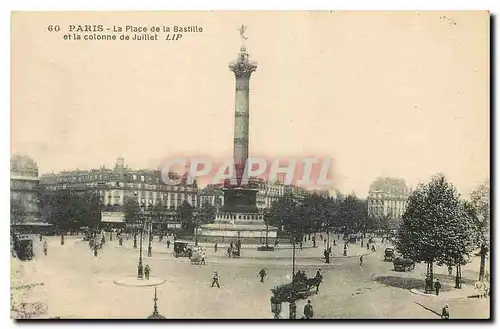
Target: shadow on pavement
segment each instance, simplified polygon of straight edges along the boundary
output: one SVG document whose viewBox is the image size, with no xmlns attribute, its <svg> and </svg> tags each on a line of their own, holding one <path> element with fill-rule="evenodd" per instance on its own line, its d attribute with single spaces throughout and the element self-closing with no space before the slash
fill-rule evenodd
<svg viewBox="0 0 500 329">
<path fill-rule="evenodd" d="M 398 288 L 411 290 L 412 289 L 423 290 L 425 286 L 425 281 L 422 279 L 394 276 L 378 276 L 374 280 L 382 284 L 389 286 Z M 441 282 L 442 285 L 441 292 L 445 292 L 454 290 L 454 285 L 448 285 L 444 282 Z M 436 279 L 436 276 L 433 277 Z"/>
<path fill-rule="evenodd" d="M 455 276 L 449 276 L 445 274 L 434 274 L 434 279 L 439 278 L 440 281 L 449 283 L 448 282 L 452 285 L 456 284 L 455 283 Z M 462 284 L 470 285 L 472 286 L 475 284 L 476 280 L 462 277 L 461 280 Z"/>
<path fill-rule="evenodd" d="M 423 288 L 424 286 L 424 280 L 420 279 L 410 278 L 395 276 L 379 276 L 374 279 L 374 280 L 380 283 L 388 286 L 411 290 L 412 289 L 416 289 Z"/>
<path fill-rule="evenodd" d="M 422 304 L 418 302 L 416 302 L 414 303 L 420 306 L 430 312 L 433 313 L 438 316 L 441 317 L 441 314 L 437 312 L 430 308 L 429 308 Z"/>
</svg>

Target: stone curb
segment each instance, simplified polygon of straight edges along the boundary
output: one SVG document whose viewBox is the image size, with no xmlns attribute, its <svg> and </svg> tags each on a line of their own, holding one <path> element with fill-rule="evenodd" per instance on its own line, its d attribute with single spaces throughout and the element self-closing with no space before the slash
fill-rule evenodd
<svg viewBox="0 0 500 329">
<path fill-rule="evenodd" d="M 439 296 L 434 293 L 427 294 L 417 289 L 410 289 L 410 292 L 413 294 L 433 298 L 431 297 L 438 299 L 464 299 L 480 297 L 477 293 L 472 295 L 469 294 L 465 294 L 461 296 L 446 296 L 446 293 L 444 294 L 439 295 Z"/>
<path fill-rule="evenodd" d="M 151 276 L 149 280 L 143 279 L 145 280 L 140 280 L 135 277 L 129 277 L 125 278 L 116 280 L 113 280 L 114 283 L 121 286 L 134 287 L 148 287 L 157 286 L 165 283 L 167 281 L 165 280 L 152 277 Z"/>
</svg>

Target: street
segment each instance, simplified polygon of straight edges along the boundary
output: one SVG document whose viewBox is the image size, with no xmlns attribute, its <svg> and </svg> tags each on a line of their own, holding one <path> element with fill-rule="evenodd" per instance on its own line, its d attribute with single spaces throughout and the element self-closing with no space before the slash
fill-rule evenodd
<svg viewBox="0 0 500 329">
<path fill-rule="evenodd" d="M 435 267 L 435 272 L 443 284 L 443 292 L 440 297 L 412 294 L 409 289 L 421 287 L 425 276 L 425 266 L 419 263 L 413 272 L 400 273 L 392 270 L 392 263 L 383 261 L 384 245 L 378 245 L 375 254 L 355 245 L 350 245 L 349 252 L 353 257 L 340 256 L 342 244 L 338 243 L 334 250 L 334 257 L 328 265 L 321 257 L 323 243 L 319 243 L 317 248 L 298 249 L 295 270 L 305 270 L 309 277 L 314 276 L 317 269 L 321 267 L 324 278 L 318 293 L 310 296 L 316 318 L 421 318 L 436 319 L 446 303 L 450 306 L 451 318 L 487 318 L 489 314 L 489 299 L 465 298 L 446 298 L 446 292 L 453 290 L 454 277 L 449 278 L 445 267 Z M 279 249 L 274 252 L 261 252 L 251 249 L 243 249 L 241 258 L 228 258 L 221 247 L 215 255 L 212 247 L 207 247 L 207 265 L 192 265 L 187 258 L 174 258 L 171 253 L 172 247 L 168 249 L 157 241 L 153 245 L 153 258 L 146 257 L 146 247 L 143 251 L 143 262 L 151 267 L 151 276 L 167 281 L 158 286 L 158 311 L 168 318 L 272 318 L 270 302 L 270 289 L 277 285 L 290 282 L 292 272 L 291 249 Z M 81 237 L 67 237 L 65 245 L 61 246 L 59 237 L 47 237 L 49 247 L 47 256 L 43 255 L 41 243 L 35 239 L 35 257 L 33 261 L 21 263 L 26 273 L 26 280 L 44 282 L 44 289 L 38 289 L 30 299 L 37 298 L 48 304 L 48 317 L 59 316 L 63 318 L 145 318 L 153 311 L 154 287 L 126 287 L 115 284 L 113 280 L 136 275 L 139 250 L 132 248 L 133 240 L 124 240 L 123 247 L 119 247 L 117 239 L 108 240 L 96 258 Z M 479 267 L 476 260 L 463 268 L 464 289 L 476 279 Z M 210 288 L 213 270 L 219 272 L 221 288 Z M 298 300 L 297 305 L 297 317 L 301 317 L 306 300 Z M 267 273 L 264 283 L 260 283 L 258 273 L 262 267 Z M 288 317 L 288 304 L 283 303 L 282 319 Z M 359 265 L 359 254 L 365 254 L 363 266 Z"/>
</svg>

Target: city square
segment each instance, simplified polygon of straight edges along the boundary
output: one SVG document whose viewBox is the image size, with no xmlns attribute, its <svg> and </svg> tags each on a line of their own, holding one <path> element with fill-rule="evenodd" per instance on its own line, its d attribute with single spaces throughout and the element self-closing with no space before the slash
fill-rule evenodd
<svg viewBox="0 0 500 329">
<path fill-rule="evenodd" d="M 443 292 L 438 296 L 412 293 L 411 289 L 424 287 L 425 269 L 419 264 L 414 272 L 404 273 L 393 271 L 392 263 L 383 261 L 383 252 L 385 245 L 377 245 L 377 251 L 373 253 L 357 245 L 348 248 L 352 256 L 343 257 L 339 246 L 333 248 L 334 256 L 329 265 L 318 255 L 321 248 L 312 248 L 311 242 L 307 242 L 302 250 L 297 250 L 295 269 L 305 270 L 310 277 L 321 267 L 324 279 L 318 293 L 310 296 L 315 312 L 315 318 L 324 319 L 373 318 L 405 318 L 438 319 L 443 305 L 449 304 L 453 318 L 478 318 L 485 319 L 489 317 L 489 299 L 479 299 L 473 285 L 478 272 L 478 262 L 474 261 L 465 268 L 463 274 L 466 283 L 458 294 L 452 290 L 453 277 L 449 277 L 445 268 L 437 268 L 436 273 L 444 284 Z M 273 253 L 259 252 L 253 248 L 242 248 L 242 256 L 238 258 L 226 257 L 222 248 L 216 254 L 210 244 L 205 246 L 207 253 L 207 265 L 195 266 L 186 259 L 174 258 L 171 249 L 155 240 L 152 257 L 144 257 L 144 262 L 150 265 L 153 277 L 166 281 L 158 286 L 158 312 L 168 319 L 197 318 L 273 318 L 269 299 L 271 295 L 270 289 L 277 285 L 290 282 L 292 270 L 292 246 L 283 246 Z M 144 319 L 153 312 L 154 287 L 120 286 L 114 280 L 135 276 L 139 251 L 134 248 L 131 240 L 125 241 L 121 247 L 116 240 L 107 242 L 96 258 L 81 237 L 74 236 L 66 239 L 65 245 L 61 246 L 58 238 L 49 238 L 48 255 L 44 256 L 40 243 L 35 243 L 35 257 L 33 261 L 17 264 L 23 267 L 25 284 L 44 282 L 44 286 L 32 288 L 29 300 L 47 303 L 48 313 L 42 317 L 78 318 L 123 318 Z M 210 288 L 212 271 L 219 271 L 221 288 Z M 262 267 L 268 272 L 263 284 L 259 282 L 258 272 Z M 301 316 L 305 300 L 297 302 L 298 315 Z M 288 318 L 287 304 L 283 304 L 282 318 Z M 364 254 L 365 262 L 359 266 L 359 257 Z"/>
<path fill-rule="evenodd" d="M 136 23 L 156 36 L 145 48 L 130 46 L 138 37 L 126 21 L 96 25 L 107 37 L 95 47 L 106 47 L 117 39 L 116 47 L 100 48 L 118 56 L 83 61 L 82 68 L 70 60 L 87 51 L 92 31 L 74 29 L 76 25 L 49 25 L 51 31 L 72 32 L 74 43 L 56 54 L 44 49 L 38 75 L 31 79 L 31 59 L 23 49 L 31 16 L 22 14 L 13 17 L 15 34 L 13 72 L 19 76 L 13 87 L 13 140 L 10 176 L 11 318 L 21 319 L 490 319 L 490 275 L 491 227 L 488 129 L 483 129 L 488 116 L 484 85 L 474 89 L 464 83 L 474 71 L 475 87 L 488 74 L 478 69 L 488 55 L 484 47 L 469 57 L 459 58 L 461 65 L 451 66 L 439 37 L 452 34 L 446 44 L 458 54 L 463 44 L 485 42 L 485 13 L 453 13 L 455 19 L 469 22 L 467 33 L 449 29 L 455 26 L 436 13 L 373 14 L 364 26 L 367 13 L 341 14 L 332 12 L 284 14 L 283 26 L 272 13 L 245 15 L 252 24 L 235 26 L 231 18 L 208 13 L 195 13 L 196 25 L 172 20 L 172 26 L 193 26 L 175 37 L 165 36 L 171 46 L 157 46 L 169 28 L 160 16 L 141 13 L 148 24 Z M 58 81 L 57 100 L 41 81 L 43 75 Z M 421 27 L 435 26 L 437 20 L 442 23 L 431 34 L 401 23 L 406 21 Z M 155 66 L 134 66 L 130 59 L 147 56 Z M 211 29 L 216 16 L 225 27 L 217 37 Z M 422 62 L 427 48 L 439 51 L 432 61 Z M 291 16 L 311 22 L 306 34 Z M 374 27 L 384 26 L 390 18 L 393 26 L 382 33 L 371 33 Z M 64 68 L 59 79 L 51 68 L 54 63 Z M 266 24 L 273 24 L 280 37 L 269 35 Z M 41 15 L 38 24 L 45 24 L 53 14 Z M 404 47 L 395 47 L 403 35 L 408 37 Z M 67 83 L 69 73 L 83 78 Z M 401 73 L 410 75 L 402 89 Z M 287 44 L 272 50 L 278 39 Z"/>
</svg>

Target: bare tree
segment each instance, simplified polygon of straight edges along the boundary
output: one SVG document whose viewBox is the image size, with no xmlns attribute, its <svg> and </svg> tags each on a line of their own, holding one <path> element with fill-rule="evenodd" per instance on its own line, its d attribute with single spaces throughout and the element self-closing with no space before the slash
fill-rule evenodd
<svg viewBox="0 0 500 329">
<path fill-rule="evenodd" d="M 34 287 L 43 286 L 43 283 L 21 284 L 16 283 L 22 282 L 25 278 L 22 265 L 17 268 L 15 266 L 11 266 L 11 287 L 10 291 L 11 309 L 11 318 L 16 319 L 32 319 L 40 317 L 42 315 L 47 313 L 47 304 L 40 302 L 35 302 L 29 301 L 31 295 L 31 291 Z"/>
</svg>

